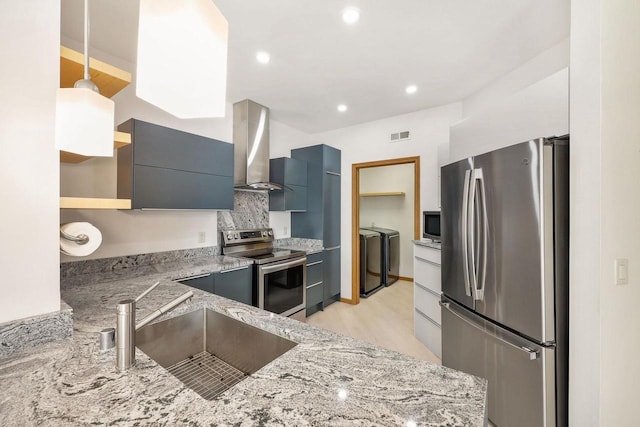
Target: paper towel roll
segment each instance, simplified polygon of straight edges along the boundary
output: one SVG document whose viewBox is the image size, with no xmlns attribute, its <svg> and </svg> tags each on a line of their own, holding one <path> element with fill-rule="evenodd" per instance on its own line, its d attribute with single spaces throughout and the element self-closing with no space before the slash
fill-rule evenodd
<svg viewBox="0 0 640 427">
<path fill-rule="evenodd" d="M 94 226 L 87 222 L 73 222 L 71 223 L 63 224 L 60 228 L 63 232 L 72 236 L 77 236 L 81 234 L 87 235 L 89 237 L 89 241 L 85 244 L 81 245 L 75 242 L 60 236 L 60 251 L 64 254 L 71 256 L 86 256 L 92 253 L 101 245 L 102 239 L 102 233 Z"/>
</svg>

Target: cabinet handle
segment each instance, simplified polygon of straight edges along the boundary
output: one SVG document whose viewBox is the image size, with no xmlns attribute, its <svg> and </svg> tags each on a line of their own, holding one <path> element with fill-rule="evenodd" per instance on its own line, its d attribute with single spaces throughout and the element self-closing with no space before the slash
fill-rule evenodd
<svg viewBox="0 0 640 427">
<path fill-rule="evenodd" d="M 439 293 L 416 281 L 414 281 L 415 285 L 424 290 L 439 298 L 441 297 L 441 294 Z"/>
<path fill-rule="evenodd" d="M 339 173 L 329 171 L 325 171 L 325 173 L 330 175 L 341 176 L 341 174 Z"/>
<path fill-rule="evenodd" d="M 184 281 L 201 278 L 210 276 L 212 274 L 210 273 L 206 273 L 202 274 L 184 277 L 176 279 L 175 279 L 172 281 L 179 282 Z"/>
<path fill-rule="evenodd" d="M 323 249 L 326 251 L 332 251 L 330 250 L 340 249 L 341 247 L 341 245 L 339 245 L 337 246 L 325 248 Z"/>
<path fill-rule="evenodd" d="M 439 324 L 429 316 L 424 313 L 417 308 L 413 309 L 420 315 L 433 324 L 439 328 L 441 328 L 441 325 Z"/>
<path fill-rule="evenodd" d="M 307 286 L 307 289 L 309 289 L 316 286 L 320 285 L 324 282 L 322 281 L 315 283 L 309 286 Z"/>
<path fill-rule="evenodd" d="M 317 261 L 312 263 L 308 263 L 307 266 L 308 267 L 320 264 L 324 261 L 321 260 L 319 261 Z"/>
<path fill-rule="evenodd" d="M 260 273 L 265 274 L 272 272 L 286 270 L 286 269 L 298 266 L 304 266 L 306 269 L 306 256 L 295 260 L 284 263 L 274 263 L 275 265 L 270 266 L 260 267 Z"/>
<path fill-rule="evenodd" d="M 414 257 L 419 260 L 436 266 L 440 267 L 440 264 L 434 261 L 430 260 L 417 256 Z"/>
<path fill-rule="evenodd" d="M 224 270 L 219 271 L 220 274 L 224 274 L 232 272 L 237 271 L 248 269 L 249 266 L 241 266 L 243 267 L 238 267 L 230 269 Z"/>
</svg>

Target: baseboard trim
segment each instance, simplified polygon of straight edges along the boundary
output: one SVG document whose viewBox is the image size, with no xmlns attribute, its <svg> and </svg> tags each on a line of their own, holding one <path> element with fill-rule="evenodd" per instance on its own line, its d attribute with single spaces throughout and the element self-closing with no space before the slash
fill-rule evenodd
<svg viewBox="0 0 640 427">
<path fill-rule="evenodd" d="M 414 280 L 415 279 L 411 277 L 407 277 L 399 276 L 399 280 L 408 281 L 413 282 Z"/>
<path fill-rule="evenodd" d="M 341 302 L 353 305 L 355 305 L 355 303 L 353 299 L 351 299 L 341 298 L 340 301 Z"/>
</svg>

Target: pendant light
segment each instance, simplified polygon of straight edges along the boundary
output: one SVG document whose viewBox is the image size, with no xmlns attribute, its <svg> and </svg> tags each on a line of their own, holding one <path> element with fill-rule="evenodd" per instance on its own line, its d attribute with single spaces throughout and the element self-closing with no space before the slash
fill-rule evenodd
<svg viewBox="0 0 640 427">
<path fill-rule="evenodd" d="M 211 0 L 140 0 L 137 59 L 136 88 L 136 96 L 180 118 L 224 117 L 226 106 L 227 57 L 228 23 L 224 17 Z"/>
<path fill-rule="evenodd" d="M 98 87 L 91 81 L 89 71 L 89 9 L 88 0 L 84 0 L 84 79 L 76 81 L 74 88 L 61 88 L 57 90 L 56 99 L 56 120 L 55 137 L 56 147 L 60 150 L 87 156 L 113 157 L 114 121 L 114 102 L 110 99 L 100 95 Z"/>
</svg>

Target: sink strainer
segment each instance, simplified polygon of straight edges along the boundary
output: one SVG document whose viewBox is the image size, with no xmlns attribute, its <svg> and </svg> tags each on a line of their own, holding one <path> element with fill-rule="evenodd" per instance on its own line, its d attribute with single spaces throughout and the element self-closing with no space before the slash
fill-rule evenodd
<svg viewBox="0 0 640 427">
<path fill-rule="evenodd" d="M 189 388 L 193 390 L 205 399 L 210 400 L 217 396 L 241 381 L 246 376 L 243 372 L 239 370 L 213 355 L 205 351 L 203 351 L 179 362 L 167 368 L 167 370 L 181 381 Z"/>
</svg>

